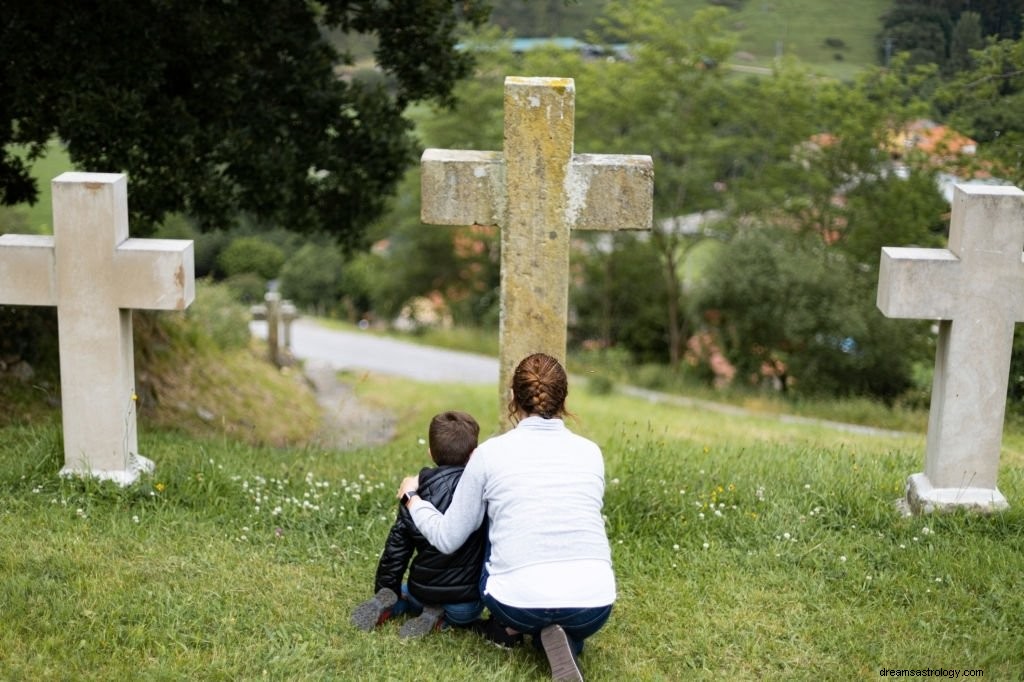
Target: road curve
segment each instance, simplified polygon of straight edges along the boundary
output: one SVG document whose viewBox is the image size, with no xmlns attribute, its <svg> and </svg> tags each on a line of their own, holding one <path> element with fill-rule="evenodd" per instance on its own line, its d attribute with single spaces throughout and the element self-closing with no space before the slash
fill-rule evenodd
<svg viewBox="0 0 1024 682">
<path fill-rule="evenodd" d="M 498 359 L 482 355 L 430 347 L 379 336 L 369 332 L 329 329 L 310 319 L 300 318 L 291 323 L 291 348 L 293 355 L 299 359 L 327 364 L 337 370 L 363 370 L 428 382 L 479 384 L 498 384 Z M 251 332 L 260 338 L 266 338 L 266 323 L 261 321 L 250 322 Z"/>
</svg>

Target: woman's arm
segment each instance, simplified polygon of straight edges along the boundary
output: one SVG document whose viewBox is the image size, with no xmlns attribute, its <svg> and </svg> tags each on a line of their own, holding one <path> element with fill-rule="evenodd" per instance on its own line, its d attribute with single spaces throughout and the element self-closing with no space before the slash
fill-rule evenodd
<svg viewBox="0 0 1024 682">
<path fill-rule="evenodd" d="M 486 504 L 483 498 L 484 471 L 478 458 L 475 454 L 470 460 L 456 488 L 450 505 L 443 515 L 434 506 L 418 497 L 413 498 L 407 506 L 414 522 L 421 534 L 436 548 L 443 553 L 450 554 L 460 548 L 472 532 L 481 526 L 486 510 Z"/>
</svg>

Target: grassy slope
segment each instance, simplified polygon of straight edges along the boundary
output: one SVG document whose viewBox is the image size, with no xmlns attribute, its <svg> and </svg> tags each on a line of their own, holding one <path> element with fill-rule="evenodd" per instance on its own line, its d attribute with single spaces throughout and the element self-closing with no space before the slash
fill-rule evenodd
<svg viewBox="0 0 1024 682">
<path fill-rule="evenodd" d="M 762 679 L 875 679 L 879 667 L 982 667 L 991 680 L 1024 674 L 1024 595 L 1013 586 L 1024 565 L 1024 483 L 1020 458 L 1007 457 L 999 484 L 1014 508 L 994 517 L 899 518 L 892 507 L 907 473 L 920 469 L 922 438 L 863 437 L 812 427 L 652 405 L 615 395 L 594 397 L 579 387 L 571 396 L 574 429 L 602 443 L 607 463 L 606 511 L 619 585 L 619 600 L 611 622 L 590 644 L 583 663 L 589 680 Z M 54 478 L 59 462 L 59 433 L 51 426 L 0 429 L 0 596 L 5 615 L 0 630 L 0 670 L 15 679 L 372 679 L 547 680 L 544 660 L 532 651 L 501 652 L 462 632 L 446 632 L 423 641 L 401 642 L 392 624 L 370 634 L 355 633 L 346 622 L 352 606 L 368 595 L 377 556 L 394 513 L 393 492 L 401 476 L 428 463 L 420 439 L 431 413 L 455 406 L 478 415 L 486 432 L 496 420 L 491 387 L 437 386 L 363 376 L 353 381 L 363 400 L 388 407 L 400 418 L 400 433 L 391 445 L 352 452 L 248 447 L 222 437 L 196 439 L 146 427 L 141 444 L 158 465 L 156 477 L 126 491 Z"/>
<path fill-rule="evenodd" d="M 865 66 L 877 63 L 875 40 L 880 28 L 879 17 L 892 5 L 891 0 L 859 0 L 853 3 L 846 0 L 747 0 L 741 10 L 734 12 L 726 23 L 727 27 L 740 33 L 738 51 L 753 54 L 757 65 L 770 65 L 780 43 L 784 54 L 795 56 L 815 70 L 838 77 L 848 77 Z M 676 7 L 685 17 L 708 5 L 707 0 L 670 0 L 670 4 Z M 839 50 L 825 46 L 825 38 L 840 38 L 847 46 Z M 833 57 L 838 52 L 844 58 L 839 62 Z"/>
</svg>

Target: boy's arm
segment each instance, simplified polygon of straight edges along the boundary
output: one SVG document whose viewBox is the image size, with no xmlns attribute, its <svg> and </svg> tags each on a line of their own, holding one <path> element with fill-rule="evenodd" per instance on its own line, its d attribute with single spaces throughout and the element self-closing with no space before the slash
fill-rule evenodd
<svg viewBox="0 0 1024 682">
<path fill-rule="evenodd" d="M 483 489 L 484 473 L 478 458 L 474 456 L 468 463 L 456 488 L 450 505 L 443 514 L 430 503 L 417 497 L 409 502 L 408 507 L 412 520 L 421 534 L 436 548 L 443 553 L 450 554 L 459 549 L 473 531 L 480 527 L 486 512 L 486 506 L 483 499 Z"/>
<path fill-rule="evenodd" d="M 410 532 L 411 520 L 406 510 L 400 507 L 395 522 L 392 526 L 386 539 L 384 549 L 379 560 L 376 574 L 374 592 L 386 587 L 394 591 L 396 595 L 401 596 L 401 584 L 415 548 Z"/>
</svg>

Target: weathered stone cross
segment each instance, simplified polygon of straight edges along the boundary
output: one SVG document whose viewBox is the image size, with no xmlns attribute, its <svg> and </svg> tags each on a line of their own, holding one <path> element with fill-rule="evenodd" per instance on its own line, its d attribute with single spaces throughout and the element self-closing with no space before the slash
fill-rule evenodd
<svg viewBox="0 0 1024 682">
<path fill-rule="evenodd" d="M 1015 187 L 957 185 L 954 195 L 948 249 L 882 248 L 877 305 L 888 318 L 920 318 L 940 320 L 926 447 L 925 471 L 908 477 L 907 500 L 912 510 L 922 512 L 960 507 L 994 510 L 1007 507 L 1007 502 L 996 486 L 1015 322 L 1024 321 L 1024 192 Z"/>
<path fill-rule="evenodd" d="M 573 79 L 507 77 L 504 86 L 504 152 L 427 149 L 422 156 L 422 222 L 429 224 L 460 225 L 497 225 L 501 227 L 499 405 L 502 427 L 509 427 L 506 408 L 511 377 L 517 363 L 531 353 L 544 352 L 564 362 L 566 353 L 570 230 L 650 229 L 652 222 L 653 165 L 651 156 L 574 154 L 574 83 Z"/>
<path fill-rule="evenodd" d="M 193 244 L 190 240 L 128 239 L 127 191 L 125 175 L 69 172 L 52 181 L 54 236 L 0 235 L 0 304 L 57 306 L 65 465 L 60 474 L 92 476 L 128 485 L 136 480 L 141 471 L 152 471 L 153 463 L 138 454 L 131 309 L 183 310 L 195 297 Z"/>
</svg>

